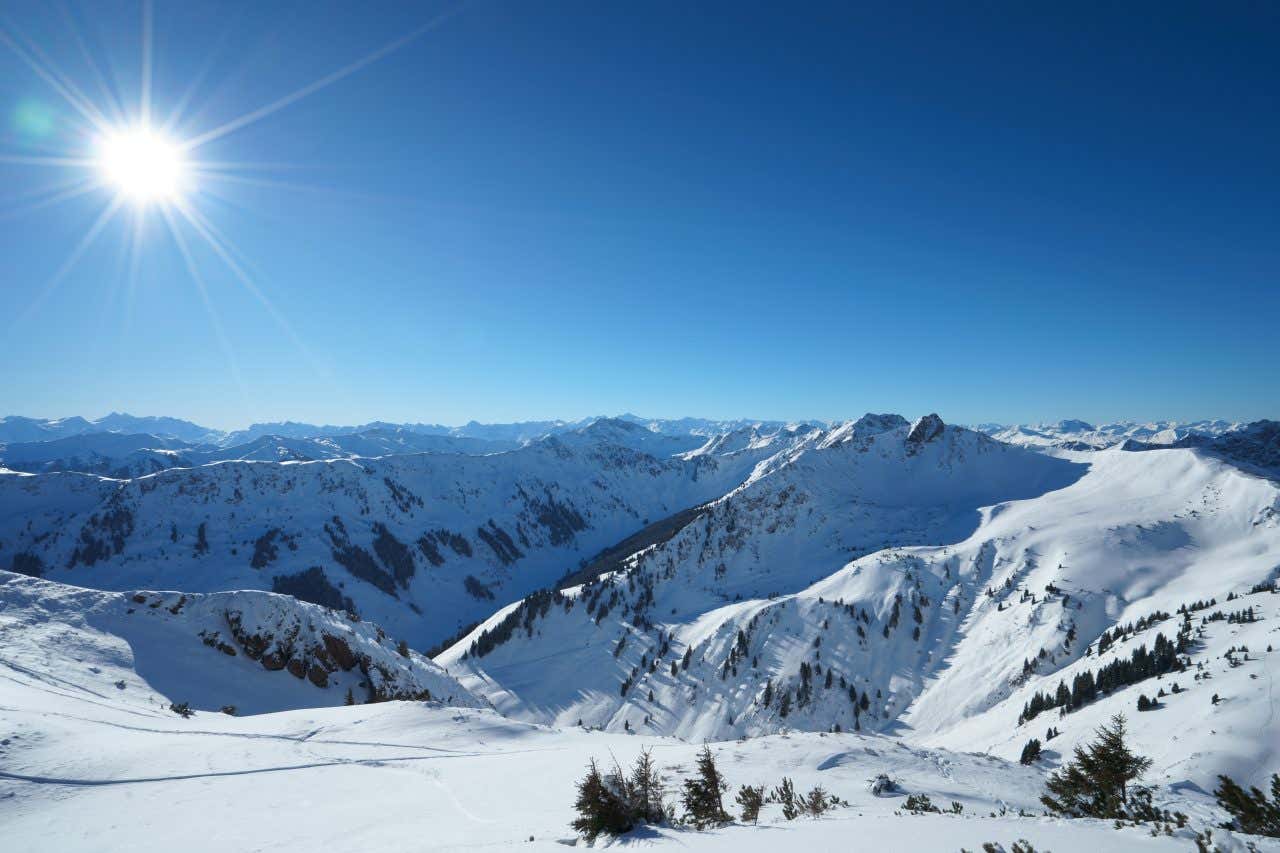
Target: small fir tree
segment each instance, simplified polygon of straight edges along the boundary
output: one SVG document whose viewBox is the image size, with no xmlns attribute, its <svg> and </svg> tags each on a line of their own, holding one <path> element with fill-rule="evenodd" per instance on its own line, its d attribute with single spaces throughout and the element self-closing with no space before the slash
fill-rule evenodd
<svg viewBox="0 0 1280 853">
<path fill-rule="evenodd" d="M 728 787 L 715 765 L 713 756 L 709 748 L 705 744 L 697 758 L 697 776 L 684 782 L 683 801 L 686 820 L 697 829 L 703 829 L 728 823 L 730 818 L 723 808 L 722 794 Z"/>
<path fill-rule="evenodd" d="M 653 760 L 651 750 L 645 748 L 639 754 L 633 766 L 627 785 L 631 808 L 631 816 L 636 823 L 661 824 L 666 818 L 662 800 L 664 792 L 659 772 Z"/>
<path fill-rule="evenodd" d="M 771 793 L 771 798 L 782 806 L 783 815 L 786 820 L 793 820 L 800 815 L 801 805 L 792 781 L 784 776 L 780 785 Z"/>
<path fill-rule="evenodd" d="M 740 788 L 735 798 L 742 810 L 742 821 L 754 824 L 758 821 L 758 816 L 764 802 L 764 786 L 753 786 L 745 785 Z"/>
</svg>

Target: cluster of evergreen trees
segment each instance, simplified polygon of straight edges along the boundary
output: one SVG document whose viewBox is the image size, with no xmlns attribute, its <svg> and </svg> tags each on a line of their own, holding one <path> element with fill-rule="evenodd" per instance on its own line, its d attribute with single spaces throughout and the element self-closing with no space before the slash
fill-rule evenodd
<svg viewBox="0 0 1280 853">
<path fill-rule="evenodd" d="M 1064 713 L 1077 709 L 1112 691 L 1165 673 L 1185 670 L 1185 663 L 1179 656 L 1179 646 L 1185 644 L 1184 635 L 1180 634 L 1178 643 L 1169 640 L 1161 633 L 1156 636 L 1153 648 L 1149 651 L 1145 644 L 1136 647 L 1128 658 L 1119 658 L 1101 667 L 1095 676 L 1094 671 L 1086 671 L 1076 675 L 1070 688 L 1062 681 L 1053 694 L 1036 692 L 1026 704 L 1018 719 L 1019 725 L 1031 720 L 1046 709 L 1061 708 Z"/>
<path fill-rule="evenodd" d="M 1258 621 L 1256 613 L 1252 605 L 1240 610 L 1230 612 L 1225 614 L 1219 610 L 1203 618 L 1202 623 L 1218 621 L 1226 621 L 1230 624 L 1246 624 Z"/>
<path fill-rule="evenodd" d="M 467 654 L 476 657 L 483 657 L 500 645 L 508 641 L 518 629 L 523 628 L 529 637 L 533 637 L 533 623 L 547 614 L 553 604 L 563 606 L 566 612 L 572 608 L 575 599 L 563 595 L 557 590 L 544 589 L 535 592 L 526 597 L 517 607 L 497 624 L 481 633 L 468 649 Z"/>
<path fill-rule="evenodd" d="M 667 808 L 663 801 L 663 786 L 650 752 L 643 750 L 628 775 L 616 763 L 610 772 L 602 773 L 594 759 L 589 763 L 587 774 L 578 784 L 575 805 L 578 816 L 570 825 L 589 840 L 595 840 L 600 834 L 619 835 L 640 824 L 659 824 L 667 819 Z"/>
<path fill-rule="evenodd" d="M 794 707 L 803 709 L 812 701 L 815 681 L 819 681 L 823 689 L 829 690 L 835 688 L 838 682 L 839 689 L 847 693 L 855 714 L 855 728 L 860 729 L 860 715 L 870 708 L 870 698 L 868 693 L 859 694 L 857 688 L 842 675 L 837 676 L 833 668 L 829 666 L 824 671 L 820 663 L 803 661 L 800 665 L 798 676 L 798 683 L 794 692 Z M 793 711 L 793 691 L 787 687 L 775 690 L 772 680 L 767 680 L 759 704 L 764 707 L 772 707 L 776 699 L 780 718 L 785 718 Z"/>
<path fill-rule="evenodd" d="M 1105 630 L 1099 637 L 1097 648 L 1097 653 L 1100 657 L 1112 644 L 1170 618 L 1170 614 L 1162 611 L 1157 611 L 1130 623 Z"/>
<path fill-rule="evenodd" d="M 680 810 L 664 801 L 665 789 L 649 749 L 642 751 L 628 774 L 615 763 L 611 771 L 602 773 L 594 759 L 590 762 L 586 775 L 577 785 L 575 809 L 579 815 L 570 825 L 592 842 L 601 835 L 621 835 L 639 825 L 673 823 L 704 830 L 732 822 L 722 799 L 729 786 L 717 767 L 709 747 L 705 746 L 696 757 L 696 773 L 681 785 Z M 742 821 L 755 823 L 765 803 L 781 804 L 784 818 L 790 821 L 802 815 L 818 816 L 833 808 L 849 804 L 818 786 L 804 795 L 798 794 L 790 778 L 784 778 L 776 788 L 767 793 L 764 786 L 742 785 L 735 798 L 742 811 Z"/>
<path fill-rule="evenodd" d="M 665 790 L 659 773 L 649 750 L 642 751 L 628 774 L 616 764 L 610 772 L 602 773 L 593 758 L 585 775 L 578 784 L 575 806 L 578 816 L 570 825 L 591 841 L 602 835 L 621 835 L 639 825 L 664 823 L 679 820 L 700 830 L 728 823 L 731 819 L 724 807 L 722 797 L 728 787 L 715 764 L 709 748 L 704 746 L 697 758 L 697 773 L 683 783 L 681 796 L 682 816 L 672 806 L 664 802 Z"/>
</svg>

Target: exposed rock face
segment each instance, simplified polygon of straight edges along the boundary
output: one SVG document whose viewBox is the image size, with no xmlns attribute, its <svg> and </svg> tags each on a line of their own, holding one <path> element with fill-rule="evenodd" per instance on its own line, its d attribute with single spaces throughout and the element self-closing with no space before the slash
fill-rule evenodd
<svg viewBox="0 0 1280 853">
<path fill-rule="evenodd" d="M 939 416 L 934 412 L 917 420 L 912 426 L 905 441 L 912 443 L 921 444 L 932 440 L 943 433 L 945 425 Z"/>
<path fill-rule="evenodd" d="M 320 688 L 324 688 L 328 686 L 328 673 L 325 668 L 318 663 L 313 663 L 307 671 L 307 676 L 311 683 Z"/>
<path fill-rule="evenodd" d="M 347 642 L 343 639 L 329 634 L 324 634 L 322 640 L 330 658 L 345 671 L 349 671 L 355 667 L 358 661 Z"/>
</svg>

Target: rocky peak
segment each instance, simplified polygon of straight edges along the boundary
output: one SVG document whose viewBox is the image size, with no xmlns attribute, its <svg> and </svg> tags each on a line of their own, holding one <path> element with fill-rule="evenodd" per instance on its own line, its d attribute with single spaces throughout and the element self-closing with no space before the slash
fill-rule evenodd
<svg viewBox="0 0 1280 853">
<path fill-rule="evenodd" d="M 906 439 L 908 443 L 924 443 L 932 440 L 942 434 L 945 425 L 941 418 L 934 412 L 918 419 L 913 423 Z"/>
</svg>

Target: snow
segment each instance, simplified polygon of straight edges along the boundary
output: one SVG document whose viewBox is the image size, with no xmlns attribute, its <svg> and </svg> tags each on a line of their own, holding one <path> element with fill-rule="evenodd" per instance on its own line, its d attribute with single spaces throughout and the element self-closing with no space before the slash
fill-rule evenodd
<svg viewBox="0 0 1280 853">
<path fill-rule="evenodd" d="M 0 639 L 4 647 L 3 664 L 51 691 L 99 697 L 138 710 L 187 701 L 196 710 L 217 711 L 227 705 L 247 714 L 342 704 L 349 690 L 361 702 L 370 695 L 366 680 L 392 693 L 429 693 L 452 706 L 486 707 L 430 660 L 413 651 L 407 658 L 398 653 L 396 641 L 377 626 L 285 596 L 253 591 L 199 594 L 141 591 L 114 593 L 86 590 L 0 571 Z M 263 639 L 261 658 L 277 653 L 280 666 L 270 671 L 234 633 L 233 618 L 243 636 Z M 350 662 L 336 661 L 326 652 L 325 635 L 342 640 L 353 658 Z M 325 670 L 324 687 L 312 682 L 309 670 L 317 663 Z M 284 664 L 293 658 L 308 665 L 301 676 L 290 672 Z M 368 660 L 368 673 L 348 664 L 362 656 Z"/>
<path fill-rule="evenodd" d="M 1276 480 L 1277 424 L 1059 424 L 973 431 L 925 418 L 872 415 L 837 425 L 620 418 L 489 426 L 367 425 L 367 429 L 286 425 L 217 449 L 128 434 L 129 416 L 113 416 L 111 439 L 93 421 L 5 419 L 3 434 L 37 434 L 18 455 L 34 464 L 158 453 L 167 467 L 200 452 L 229 458 L 123 478 L 0 470 L 0 563 L 45 577 L 0 572 L 0 824 L 12 849 L 366 850 L 559 847 L 570 842 L 574 783 L 590 758 L 626 764 L 650 747 L 673 792 L 705 740 L 731 784 L 821 786 L 852 803 L 823 818 L 788 822 L 770 805 L 759 824 L 698 833 L 669 826 L 639 830 L 614 844 L 739 850 L 814 849 L 955 850 L 1028 838 L 1039 850 L 1191 850 L 1193 832 L 1224 820 L 1211 795 L 1218 773 L 1258 786 L 1280 767 L 1275 688 L 1280 649 L 1280 596 L 1265 589 L 1280 577 L 1280 483 Z M 1186 812 L 1192 825 L 1166 838 L 1101 822 L 1044 817 L 1038 800 L 1046 776 L 1115 712 L 1126 713 L 1135 749 L 1154 760 L 1146 779 L 1159 806 Z M 1217 603 L 1192 615 L 1191 669 L 1126 686 L 1066 715 L 1052 709 L 1020 725 L 1029 698 L 1179 631 L 1179 606 L 1213 597 Z M 600 578 L 525 601 L 521 596 L 554 583 L 644 529 L 644 544 Z M 324 575 L 330 609 L 266 590 L 301 571 Z M 905 791 L 963 806 L 961 814 L 902 815 Z M 1173 614 L 1097 652 L 1100 634 L 1160 611 Z M 476 619 L 479 624 L 432 661 L 419 651 Z M 875 797 L 866 784 L 881 772 L 897 778 L 902 794 Z M 1015 762 L 1030 737 L 1042 740 L 1043 758 L 1028 768 Z M 1250 606 L 1258 621 L 1206 620 Z M 1135 702 L 1164 688 L 1157 710 L 1138 713 Z M 1244 840 L 1213 830 L 1223 850 L 1244 850 Z M 1280 850 L 1280 842 L 1249 838 L 1261 850 Z"/>
<path fill-rule="evenodd" d="M 1210 419 L 1187 422 L 1164 420 L 1147 422 L 1121 421 L 1095 426 L 1079 419 L 1066 419 L 1054 423 L 1009 425 L 995 424 L 981 424 L 977 429 L 1003 442 L 1039 448 L 1067 447 L 1077 449 L 1101 449 L 1121 444 L 1127 440 L 1136 440 L 1154 444 L 1171 445 L 1190 437 L 1209 437 L 1222 435 L 1241 428 L 1242 424 L 1219 419 Z"/>
<path fill-rule="evenodd" d="M 686 458 L 671 455 L 693 443 L 633 427 L 623 431 L 599 424 L 509 452 L 486 455 L 414 454 L 290 463 L 229 461 L 187 469 L 173 469 L 122 481 L 71 473 L 24 477 L 0 473 L 0 567 L 10 567 L 18 554 L 40 559 L 47 577 L 115 590 L 143 587 L 209 592 L 232 588 L 272 589 L 275 577 L 322 566 L 328 582 L 352 598 L 358 611 L 423 650 L 490 613 L 495 602 L 515 599 L 576 569 L 578 564 L 656 520 L 722 495 L 744 480 L 760 460 L 780 451 L 772 444 Z M 364 580 L 338 565 L 335 553 L 343 548 L 361 548 L 368 557 Z M 406 552 L 399 571 L 376 550 L 380 524 Z M 255 567 L 256 541 L 276 530 L 276 557 Z M 436 533 L 461 538 L 456 548 L 439 538 L 430 554 L 417 543 Z M 489 542 L 508 536 L 514 550 L 497 551 Z M 199 545 L 202 524 L 207 548 Z M 373 573 L 382 586 L 366 582 Z"/>
<path fill-rule="evenodd" d="M 16 669 L 9 660 L 0 682 L 0 817 L 9 849 L 55 849 L 59 851 L 152 850 L 362 851 L 372 849 L 460 850 L 484 846 L 554 850 L 573 839 L 569 826 L 575 782 L 590 758 L 629 764 L 642 748 L 652 749 L 671 793 L 691 770 L 697 746 L 680 740 L 538 726 L 504 719 L 491 711 L 406 702 L 294 710 L 243 717 L 197 711 L 190 719 L 126 698 L 132 691 L 91 692 L 71 681 L 92 668 L 112 665 L 104 649 L 87 646 L 44 669 Z M 816 849 L 847 849 L 852 837 L 867 849 L 901 849 L 904 837 L 918 850 L 980 849 L 982 842 L 1029 839 L 1041 850 L 1186 850 L 1188 837 L 1154 839 L 1142 830 L 1116 831 L 1104 823 L 1017 816 L 1018 810 L 1034 811 L 1042 773 L 991 757 L 913 747 L 879 736 L 796 733 L 711 745 L 729 784 L 776 784 L 787 775 L 802 792 L 817 784 L 852 803 L 822 819 L 785 822 L 775 806 L 766 806 L 759 826 L 737 825 L 706 833 L 666 828 L 636 831 L 630 843 L 710 850 L 775 850 L 780 842 Z M 898 815 L 906 792 L 927 793 L 936 804 L 962 803 L 962 815 Z M 881 772 L 896 778 L 902 791 L 889 797 L 870 794 L 867 782 Z M 67 628 L 55 619 L 28 627 L 35 635 L 65 635 Z M 1194 797 L 1187 802 L 1199 820 L 1213 813 L 1211 807 Z"/>
<path fill-rule="evenodd" d="M 1017 716 L 1028 697 L 1099 663 L 1082 656 L 1104 629 L 1201 599 L 1223 600 L 1271 577 L 1280 565 L 1280 491 L 1275 483 L 1185 448 L 1132 454 L 1119 448 L 1058 458 L 1004 451 L 986 454 L 971 432 L 952 432 L 908 456 L 900 427 L 873 437 L 862 450 L 847 444 L 801 449 L 720 501 L 671 540 L 635 557 L 632 569 L 602 587 L 601 601 L 620 596 L 603 621 L 588 613 L 581 591 L 484 656 L 471 653 L 473 642 L 500 619 L 491 619 L 437 658 L 467 686 L 513 718 L 560 725 L 576 723 L 702 739 L 766 734 L 788 728 L 884 731 L 924 744 L 988 751 L 1015 760 L 1029 737 L 1042 737 L 1048 718 L 1018 728 Z M 1140 740 L 1157 758 L 1156 777 L 1169 785 L 1186 782 L 1210 791 L 1220 771 L 1260 785 L 1279 762 L 1270 689 L 1280 657 L 1256 653 L 1257 661 L 1214 677 L 1241 700 L 1214 707 L 1202 687 L 1143 718 Z M 1242 637 L 1253 650 L 1277 646 L 1275 595 L 1248 596 L 1269 621 L 1246 627 L 1213 622 L 1193 659 L 1210 664 Z M 796 691 L 801 662 L 830 669 L 872 700 L 860 716 L 845 691 L 816 677 L 812 702 L 786 716 L 762 701 L 765 685 Z M 1118 692 L 1065 719 L 1060 747 L 1066 752 L 1113 712 L 1133 713 L 1138 693 L 1157 691 L 1154 681 Z M 902 542 L 847 561 L 850 543 Z M 1023 683 L 1021 669 L 1043 649 L 1049 653 Z M 890 627 L 895 596 L 903 596 L 898 626 Z M 746 655 L 733 659 L 740 631 L 746 642 Z M 914 635 L 913 606 L 920 606 L 919 640 Z M 1036 468 L 1050 461 L 1079 469 Z M 688 651 L 693 663 L 670 670 Z M 1178 622 L 1160 627 L 1171 640 Z M 1050 583 L 1071 597 L 1047 594 Z M 1215 731 L 1220 718 L 1233 736 Z"/>
</svg>

